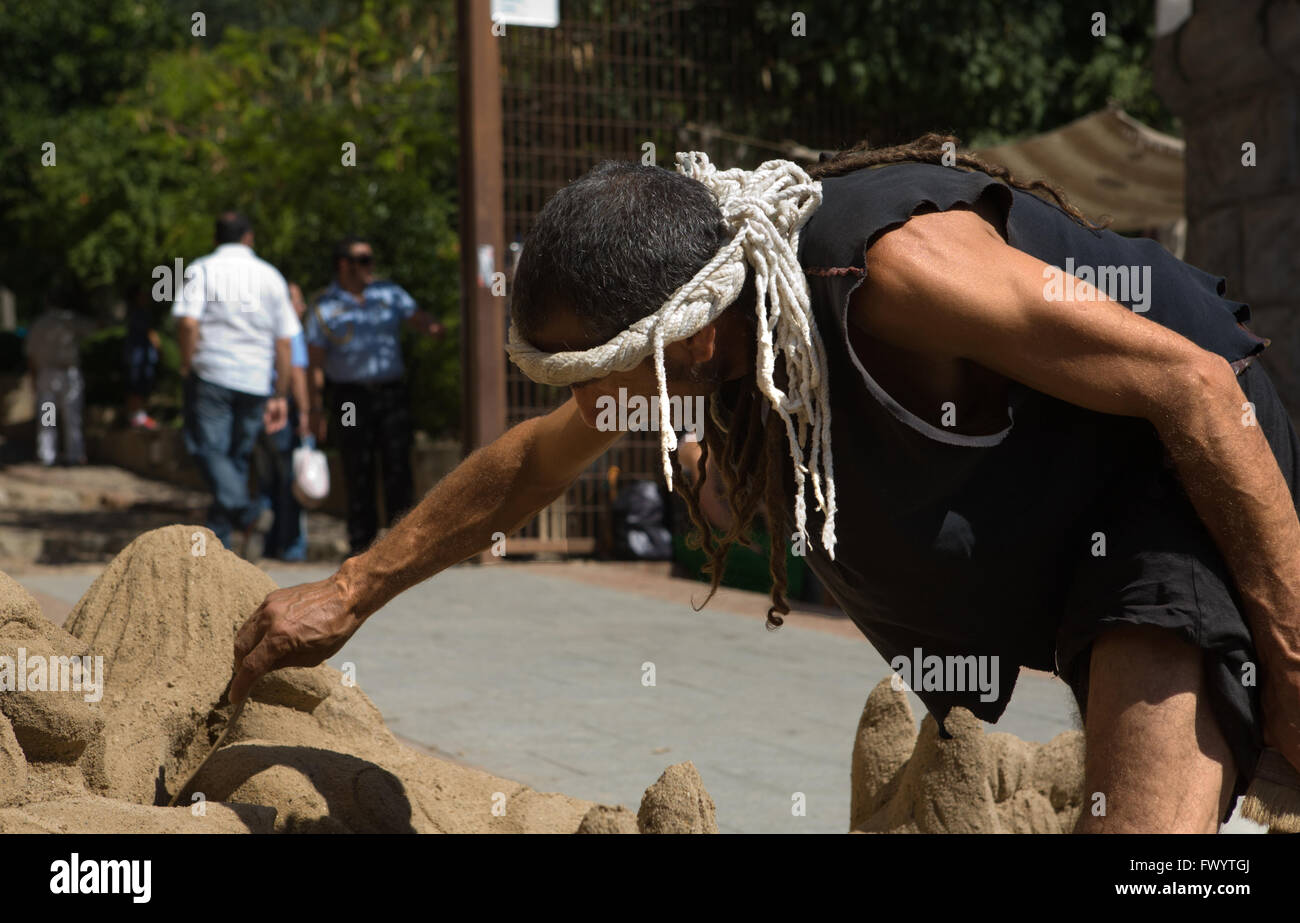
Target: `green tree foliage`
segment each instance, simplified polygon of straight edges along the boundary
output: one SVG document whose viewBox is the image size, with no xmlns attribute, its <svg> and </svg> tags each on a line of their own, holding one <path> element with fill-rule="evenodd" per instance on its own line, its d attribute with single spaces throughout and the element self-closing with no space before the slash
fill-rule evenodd
<svg viewBox="0 0 1300 923">
<path fill-rule="evenodd" d="M 92 145 L 79 153 L 100 163 L 118 156 L 93 134 L 97 124 L 107 121 L 117 99 L 144 78 L 152 55 L 178 46 L 181 35 L 161 3 L 70 1 L 54 4 L 0 3 L 0 28 L 4 49 L 4 75 L 0 83 L 0 217 L 6 230 L 4 247 L 0 249 L 0 280 L 18 294 L 20 311 L 28 314 L 39 305 L 46 290 L 69 283 L 67 243 L 78 235 L 75 228 L 59 229 L 58 225 L 82 226 L 93 219 L 90 198 L 59 199 L 51 194 L 67 195 L 67 187 L 48 185 L 58 167 L 41 167 L 42 145 L 52 141 L 60 163 L 67 164 L 75 145 L 68 147 L 65 126 L 76 120 L 75 137 L 84 137 L 84 124 L 90 122 Z"/>
<path fill-rule="evenodd" d="M 240 208 L 254 220 L 257 250 L 311 295 L 329 283 L 331 245 L 343 234 L 366 235 L 376 247 L 379 273 L 403 285 L 450 330 L 444 342 L 409 342 L 419 424 L 434 433 L 455 429 L 459 400 L 454 3 L 450 0 L 225 0 L 202 4 L 206 35 L 193 35 L 194 4 L 173 0 L 65 0 L 60 4 L 0 2 L 0 30 L 6 45 L 5 79 L 0 82 L 0 221 L 7 232 L 0 253 L 0 281 L 17 292 L 21 314 L 30 316 L 50 288 L 71 285 L 83 302 L 118 297 L 135 284 L 152 285 L 154 269 L 210 251 L 213 219 L 223 208 Z M 1094 9 L 1062 0 L 755 0 L 566 0 L 551 53 L 583 63 L 569 77 L 609 92 L 580 95 L 578 116 L 643 124 L 647 117 L 671 132 L 692 121 L 740 136 L 837 148 L 866 137 L 876 144 L 897 143 L 933 129 L 953 130 L 973 147 L 1056 127 L 1115 100 L 1147 123 L 1169 131 L 1174 123 L 1152 91 L 1148 67 L 1153 16 L 1149 0 L 1118 0 L 1106 8 L 1106 35 L 1094 35 Z M 550 79 L 512 37 L 500 45 L 510 82 L 524 88 Z M 616 32 L 674 49 L 656 57 L 592 55 L 593 44 Z M 668 87 L 685 73 L 702 92 L 692 98 L 628 88 Z M 733 162 L 751 164 L 774 153 L 741 145 Z M 41 145 L 56 143 L 57 166 L 41 166 Z M 344 166 L 342 146 L 356 145 L 356 166 Z M 555 146 L 551 140 L 512 137 L 512 143 Z M 803 15 L 804 36 L 792 35 L 794 13 Z"/>
<path fill-rule="evenodd" d="M 770 89 L 770 104 L 752 114 L 752 130 L 764 137 L 785 138 L 780 129 L 800 109 L 823 107 L 831 100 L 848 108 L 841 145 L 866 137 L 875 145 L 902 143 L 934 129 L 954 131 L 970 146 L 984 146 L 1057 127 L 1115 101 L 1140 120 L 1162 130 L 1173 131 L 1175 122 L 1153 91 L 1148 59 L 1154 38 L 1154 14 L 1150 0 L 1117 0 L 1102 5 L 1060 0 L 808 0 L 793 4 L 759 0 L 740 27 L 754 30 L 742 41 L 754 49 L 758 81 Z M 805 15 L 804 37 L 792 35 L 794 7 Z M 1095 34 L 1097 12 L 1105 14 L 1105 36 Z"/>
<path fill-rule="evenodd" d="M 154 285 L 156 268 L 196 258 L 211 250 L 214 215 L 229 207 L 245 211 L 254 222 L 257 251 L 311 295 L 332 281 L 331 252 L 336 239 L 348 233 L 369 237 L 377 251 L 379 275 L 394 279 L 450 329 L 445 342 L 409 344 L 429 392 L 415 403 L 419 424 L 435 433 L 455 428 L 458 412 L 456 177 L 454 38 L 449 3 L 361 3 L 337 4 L 336 20 L 326 26 L 302 4 L 205 4 L 207 35 L 191 35 L 191 13 L 175 4 L 142 4 L 150 11 L 125 54 L 134 69 L 113 81 L 88 63 L 84 74 L 64 78 L 82 91 L 49 92 L 44 109 L 21 119 L 12 93 L 2 121 L 23 176 L 5 202 L 6 224 L 22 232 L 0 257 L 0 274 L 30 313 L 53 278 L 71 277 L 85 299 L 99 291 L 122 292 L 135 284 Z M 57 144 L 57 166 L 45 167 L 39 162 L 44 139 Z M 355 145 L 355 165 L 344 165 L 345 145 Z M 25 62 L 39 84 L 40 59 Z"/>
</svg>

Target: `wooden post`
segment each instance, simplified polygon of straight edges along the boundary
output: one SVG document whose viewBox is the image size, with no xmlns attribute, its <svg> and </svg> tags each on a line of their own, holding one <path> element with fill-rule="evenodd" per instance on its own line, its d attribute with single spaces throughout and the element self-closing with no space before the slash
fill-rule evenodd
<svg viewBox="0 0 1300 923">
<path fill-rule="evenodd" d="M 487 444 L 504 432 L 506 416 L 505 371 L 505 297 L 492 294 L 492 274 L 504 271 L 503 154 L 499 37 L 494 35 L 489 0 L 458 0 L 459 83 L 460 263 L 462 331 L 462 434 L 463 456 Z"/>
<path fill-rule="evenodd" d="M 491 0 L 457 0 L 459 64 L 459 216 L 461 305 L 462 457 L 491 442 L 504 432 L 506 416 L 505 369 L 505 298 L 492 292 L 493 274 L 504 269 L 503 162 L 502 113 L 498 37 L 492 33 Z M 487 550 L 478 556 L 479 564 L 499 561 Z"/>
</svg>

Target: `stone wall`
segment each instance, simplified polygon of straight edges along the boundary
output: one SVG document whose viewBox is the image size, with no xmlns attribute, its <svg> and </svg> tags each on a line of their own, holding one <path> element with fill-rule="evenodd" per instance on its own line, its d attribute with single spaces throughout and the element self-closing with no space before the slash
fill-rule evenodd
<svg viewBox="0 0 1300 923">
<path fill-rule="evenodd" d="M 136 429 L 113 428 L 87 431 L 87 450 L 93 462 L 117 465 L 142 476 L 201 490 L 207 488 L 198 468 L 185 450 L 179 429 L 163 428 L 152 432 Z M 412 469 L 416 498 L 421 497 L 460 462 L 460 442 L 450 439 L 431 439 L 417 432 L 412 451 Z M 346 518 L 346 490 L 341 461 L 337 453 L 326 453 L 330 463 L 331 493 L 319 511 Z M 377 495 L 376 504 L 382 507 L 382 498 Z"/>
<path fill-rule="evenodd" d="M 1156 88 L 1171 110 L 1183 120 L 1186 150 L 1188 236 L 1185 259 L 1194 266 L 1227 278 L 1227 296 L 1251 305 L 1251 330 L 1272 340 L 1264 361 L 1294 420 L 1300 420 L 1300 2 L 1296 0 L 1197 0 L 1193 14 L 1177 31 L 1157 41 L 1153 63 Z M 1245 166 L 1243 144 L 1254 143 L 1256 166 Z"/>
</svg>

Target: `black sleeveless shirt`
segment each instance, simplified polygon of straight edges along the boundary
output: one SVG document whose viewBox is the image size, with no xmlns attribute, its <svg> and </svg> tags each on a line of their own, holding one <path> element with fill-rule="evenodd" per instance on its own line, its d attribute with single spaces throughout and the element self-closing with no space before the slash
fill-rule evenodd
<svg viewBox="0 0 1300 923">
<path fill-rule="evenodd" d="M 1092 412 L 1011 381 L 1005 429 L 989 435 L 965 435 L 932 425 L 908 411 L 871 378 L 848 343 L 848 298 L 865 277 L 865 249 L 928 202 L 941 211 L 987 198 L 1003 216 L 1009 244 L 1056 267 L 1151 266 L 1150 285 L 1122 300 L 1133 309 L 1135 296 L 1148 298 L 1143 315 L 1233 362 L 1238 371 L 1269 344 L 1248 330 L 1249 307 L 1223 298 L 1224 281 L 1177 260 L 1156 242 L 1087 229 L 1056 206 L 978 172 L 927 164 L 897 164 L 823 179 L 823 202 L 800 234 L 799 258 L 809 283 L 814 316 L 827 353 L 837 505 L 835 561 L 819 546 L 822 522 L 810 484 L 806 485 L 808 565 L 841 607 L 888 662 L 898 656 L 999 656 L 998 697 L 986 703 L 979 692 L 916 692 L 939 721 L 957 704 L 986 721 L 997 721 L 1010 698 L 1021 665 L 1055 672 L 1056 635 L 1074 562 L 1091 551 L 1092 537 L 1087 511 L 1133 459 L 1161 451 L 1154 428 L 1146 421 Z M 734 405 L 735 382 L 717 394 L 724 410 Z M 793 496 L 793 475 L 785 464 L 786 496 Z M 793 532 L 792 501 L 783 527 L 786 537 Z"/>
</svg>

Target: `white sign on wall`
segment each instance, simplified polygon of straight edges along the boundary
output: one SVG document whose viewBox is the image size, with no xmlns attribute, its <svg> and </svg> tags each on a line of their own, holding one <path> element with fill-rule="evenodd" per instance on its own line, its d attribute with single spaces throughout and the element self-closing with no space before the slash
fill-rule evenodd
<svg viewBox="0 0 1300 923">
<path fill-rule="evenodd" d="M 498 22 L 508 25 L 518 25 L 555 28 L 559 23 L 559 0 L 491 0 L 491 18 L 493 22 Z"/>
<path fill-rule="evenodd" d="M 1189 18 L 1193 15 L 1193 0 L 1156 0 L 1155 13 L 1155 32 L 1157 38 L 1175 32 Z"/>
</svg>

